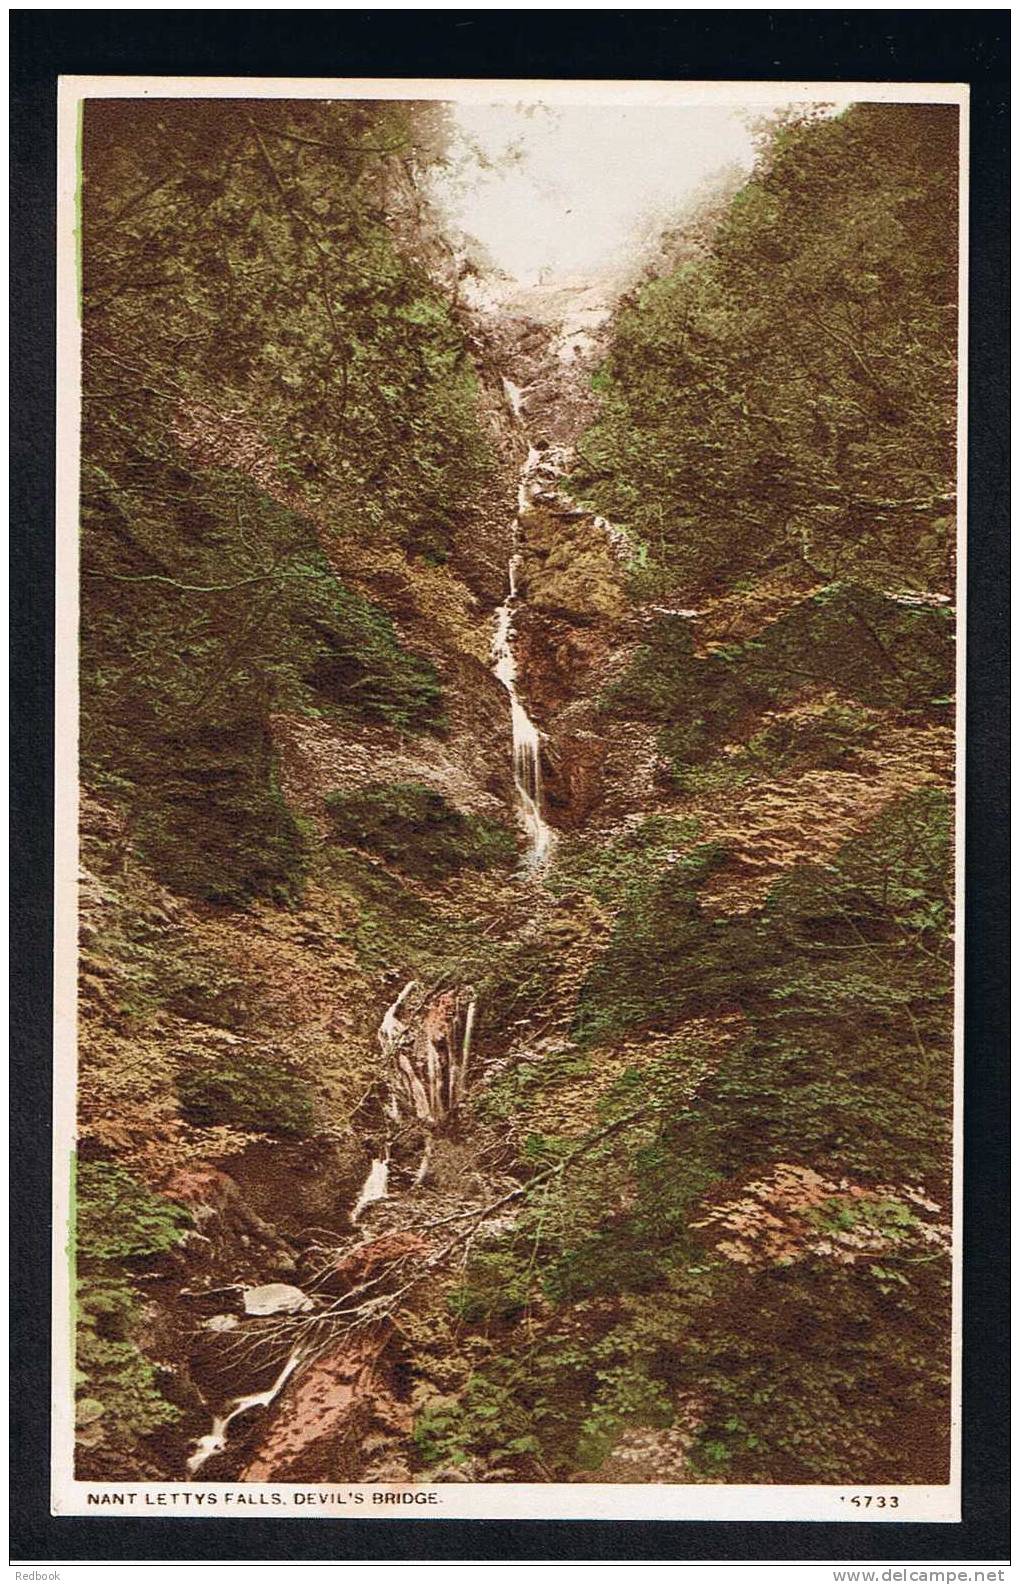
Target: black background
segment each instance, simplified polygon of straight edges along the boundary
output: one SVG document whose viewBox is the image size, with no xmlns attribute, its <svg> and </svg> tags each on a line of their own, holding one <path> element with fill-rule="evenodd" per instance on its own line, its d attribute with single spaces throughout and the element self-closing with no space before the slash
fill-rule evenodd
<svg viewBox="0 0 1020 1585">
<path fill-rule="evenodd" d="M 14 368 L 12 453 L 12 1559 L 22 1562 L 239 1560 L 969 1561 L 1007 1560 L 1007 422 L 1008 11 L 12 11 Z M 963 1524 L 55 1518 L 49 1515 L 49 1319 L 52 948 L 54 402 L 56 80 L 59 74 L 967 81 L 971 85 Z"/>
</svg>

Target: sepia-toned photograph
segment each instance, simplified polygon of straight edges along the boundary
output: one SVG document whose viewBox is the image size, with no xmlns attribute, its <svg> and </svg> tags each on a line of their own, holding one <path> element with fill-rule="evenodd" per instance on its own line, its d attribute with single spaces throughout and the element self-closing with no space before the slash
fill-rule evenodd
<svg viewBox="0 0 1020 1585">
<path fill-rule="evenodd" d="M 54 1512 L 137 1512 L 149 1490 L 172 1512 L 237 1517 L 257 1499 L 286 1516 L 958 1519 L 959 1043 L 958 664 L 967 89 L 956 85 L 109 79 L 61 81 L 59 744 L 54 1451 Z"/>
</svg>

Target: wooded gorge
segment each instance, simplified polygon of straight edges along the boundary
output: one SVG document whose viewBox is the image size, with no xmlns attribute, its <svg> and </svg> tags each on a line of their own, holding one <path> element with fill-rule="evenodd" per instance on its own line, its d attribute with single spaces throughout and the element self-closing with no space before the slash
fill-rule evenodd
<svg viewBox="0 0 1020 1585">
<path fill-rule="evenodd" d="M 840 114 L 784 113 L 761 132 L 756 169 L 708 225 L 683 227 L 613 295 L 604 325 L 579 348 L 540 297 L 478 307 L 480 262 L 445 230 L 429 181 L 450 157 L 450 112 L 441 104 L 264 100 L 89 100 L 82 132 L 81 949 L 75 1220 L 79 1475 L 98 1480 L 938 1483 L 948 1480 L 953 1031 L 957 112 L 945 106 L 855 105 Z"/>
</svg>

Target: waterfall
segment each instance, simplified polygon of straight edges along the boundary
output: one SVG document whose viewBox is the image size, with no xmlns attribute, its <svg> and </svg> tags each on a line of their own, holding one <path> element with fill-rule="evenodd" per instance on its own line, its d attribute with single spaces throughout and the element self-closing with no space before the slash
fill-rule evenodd
<svg viewBox="0 0 1020 1585">
<path fill-rule="evenodd" d="M 477 1005 L 475 994 L 469 986 L 462 992 L 449 990 L 412 1000 L 421 987 L 412 978 L 385 1011 L 376 1034 L 386 1065 L 385 1115 L 397 1127 L 408 1117 L 426 1126 L 426 1136 L 422 1160 L 412 1183 L 418 1188 L 425 1182 L 432 1158 L 431 1130 L 454 1115 L 464 1099 Z M 355 1224 L 370 1205 L 389 1197 L 390 1153 L 394 1133 L 384 1143 L 382 1155 L 374 1158 L 350 1214 Z"/>
<path fill-rule="evenodd" d="M 405 1022 L 398 1016 L 411 993 L 417 989 L 417 981 L 413 979 L 408 981 L 392 1004 L 388 1007 L 378 1028 L 377 1036 L 384 1054 L 388 1054 L 393 1046 L 397 1043 L 407 1027 Z"/>
<path fill-rule="evenodd" d="M 513 630 L 513 609 L 517 596 L 515 586 L 515 562 L 512 558 L 509 571 L 510 593 L 498 610 L 492 650 L 494 672 L 509 694 L 511 706 L 513 773 L 519 814 L 529 842 L 528 862 L 534 867 L 540 866 L 547 860 L 552 841 L 552 831 L 543 817 L 539 732 L 520 700 L 516 686 L 517 668 L 512 646 Z"/>
<path fill-rule="evenodd" d="M 523 404 L 526 391 L 504 376 L 502 382 L 504 393 L 511 411 L 516 420 L 521 420 Z"/>
<path fill-rule="evenodd" d="M 432 1169 L 434 1145 L 433 1130 L 456 1113 L 465 1096 L 477 1010 L 477 998 L 472 987 L 423 995 L 419 981 L 410 979 L 385 1010 L 376 1034 L 387 1071 L 385 1113 L 396 1127 L 381 1147 L 382 1154 L 374 1157 L 350 1213 L 351 1224 L 357 1224 L 369 1206 L 390 1198 L 390 1157 L 401 1123 L 411 1116 L 425 1125 L 422 1154 L 410 1186 L 420 1190 L 427 1184 Z M 210 1432 L 194 1441 L 186 1465 L 187 1478 L 194 1479 L 207 1461 L 225 1452 L 231 1422 L 251 1409 L 269 1407 L 308 1353 L 305 1342 L 296 1345 L 274 1382 L 265 1390 L 234 1398 L 221 1413 L 214 1416 Z M 300 1290 L 286 1284 L 270 1284 L 244 1290 L 246 1315 L 300 1314 L 314 1305 Z"/>
<path fill-rule="evenodd" d="M 268 1407 L 278 1395 L 300 1362 L 302 1349 L 296 1348 L 291 1354 L 279 1375 L 268 1389 L 234 1399 L 227 1413 L 214 1417 L 211 1432 L 194 1442 L 194 1451 L 187 1460 L 186 1467 L 189 1478 L 193 1478 L 208 1460 L 225 1450 L 228 1428 L 235 1418 L 255 1407 Z"/>
<path fill-rule="evenodd" d="M 356 1223 L 363 1212 L 369 1205 L 388 1198 L 389 1180 L 389 1168 L 388 1159 L 375 1158 L 372 1162 L 364 1183 L 351 1212 L 351 1222 Z"/>
<path fill-rule="evenodd" d="M 528 457 L 522 470 L 518 493 L 518 514 L 512 526 L 514 549 L 508 564 L 508 595 L 496 613 L 496 625 L 491 652 L 494 673 L 506 689 L 510 699 L 512 736 L 512 765 L 518 813 L 529 843 L 527 862 L 531 868 L 541 868 L 549 858 L 554 833 L 544 819 L 540 755 L 541 737 L 521 701 L 516 687 L 517 665 L 513 649 L 513 616 L 519 599 L 518 580 L 520 557 L 516 547 L 520 531 L 520 518 L 529 506 L 532 479 L 543 462 L 543 455 L 536 447 L 529 446 Z M 519 422 L 523 392 L 505 377 L 503 383 L 512 412 Z"/>
</svg>

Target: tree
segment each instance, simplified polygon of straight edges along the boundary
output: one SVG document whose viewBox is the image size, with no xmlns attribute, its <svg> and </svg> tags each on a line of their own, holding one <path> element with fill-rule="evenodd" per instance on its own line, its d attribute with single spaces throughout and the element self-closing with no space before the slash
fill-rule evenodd
<svg viewBox="0 0 1020 1585">
<path fill-rule="evenodd" d="M 835 119 L 784 122 L 773 134 L 750 181 L 733 199 L 708 251 L 632 293 L 618 317 L 609 356 L 598 379 L 605 407 L 581 449 L 594 466 L 577 477 L 597 505 L 645 545 L 653 582 L 680 582 L 692 592 L 786 565 L 804 566 L 825 578 L 948 592 L 952 586 L 956 449 L 957 203 L 956 111 L 934 106 L 856 105 Z"/>
<path fill-rule="evenodd" d="M 301 842 L 276 788 L 266 719 L 273 706 L 310 708 L 414 730 L 442 727 L 436 668 L 400 645 L 389 616 L 341 582 L 358 546 L 390 547 L 437 561 L 447 556 L 452 532 L 472 518 L 491 465 L 463 328 L 425 266 L 428 232 L 416 183 L 418 171 L 443 156 L 442 107 L 362 103 L 93 100 L 86 106 L 83 148 L 83 312 L 82 633 L 85 773 L 127 784 L 141 838 L 168 883 L 200 891 L 204 854 L 217 897 L 286 888 L 298 873 Z M 196 842 L 183 869 L 178 861 L 189 830 Z"/>
</svg>

